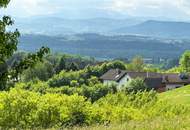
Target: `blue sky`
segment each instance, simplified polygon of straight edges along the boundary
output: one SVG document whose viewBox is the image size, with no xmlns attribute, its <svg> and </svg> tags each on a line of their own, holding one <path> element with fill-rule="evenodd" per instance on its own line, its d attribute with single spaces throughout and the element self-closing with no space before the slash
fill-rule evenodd
<svg viewBox="0 0 190 130">
<path fill-rule="evenodd" d="M 2 13 L 5 14 L 9 14 L 16 17 L 29 17 L 43 15 L 51 15 L 65 17 L 74 17 L 78 18 L 93 17 L 119 17 L 155 17 L 163 19 L 189 20 L 190 20 L 190 0 L 11 0 L 11 2 L 7 9 L 3 9 Z"/>
</svg>

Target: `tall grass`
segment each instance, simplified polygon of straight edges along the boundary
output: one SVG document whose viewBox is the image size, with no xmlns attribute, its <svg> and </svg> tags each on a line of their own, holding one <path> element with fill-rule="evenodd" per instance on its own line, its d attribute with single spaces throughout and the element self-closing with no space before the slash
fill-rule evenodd
<svg viewBox="0 0 190 130">
<path fill-rule="evenodd" d="M 85 98 L 81 96 L 75 95 L 70 96 L 66 95 L 58 94 L 42 94 L 19 89 L 13 89 L 8 92 L 0 92 L 0 128 L 5 129 L 17 128 L 22 129 L 37 129 L 44 128 L 42 129 L 54 128 L 59 129 L 64 128 L 76 130 L 102 130 L 106 129 L 111 130 L 184 130 L 189 129 L 190 118 L 190 109 L 189 105 L 175 104 L 166 101 L 162 101 L 158 100 L 157 93 L 153 91 L 149 92 L 143 92 L 133 93 L 127 94 L 122 92 L 114 94 L 109 94 L 106 96 L 93 103 L 89 101 Z"/>
<path fill-rule="evenodd" d="M 190 120 L 189 115 L 181 115 L 171 118 L 157 118 L 149 120 L 139 121 L 132 121 L 126 122 L 122 124 L 116 123 L 118 124 L 114 124 L 107 126 L 103 125 L 87 127 L 76 127 L 71 129 L 74 130 L 190 130 Z"/>
</svg>

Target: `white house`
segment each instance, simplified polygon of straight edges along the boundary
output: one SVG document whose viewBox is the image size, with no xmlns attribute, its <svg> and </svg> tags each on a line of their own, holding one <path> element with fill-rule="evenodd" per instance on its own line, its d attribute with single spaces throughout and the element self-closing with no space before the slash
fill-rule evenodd
<svg viewBox="0 0 190 130">
<path fill-rule="evenodd" d="M 134 79 L 138 77 L 144 79 L 144 81 L 147 85 L 147 86 L 152 88 L 160 92 L 177 88 L 181 87 L 185 85 L 190 84 L 190 78 L 188 77 L 184 78 L 184 76 L 180 74 L 172 73 L 174 74 L 166 74 L 147 72 L 128 72 L 124 70 L 116 69 L 112 69 L 110 70 L 100 77 L 100 78 L 106 86 L 107 85 L 116 84 L 119 90 L 120 89 L 121 89 L 123 85 L 127 84 L 131 79 Z"/>
</svg>

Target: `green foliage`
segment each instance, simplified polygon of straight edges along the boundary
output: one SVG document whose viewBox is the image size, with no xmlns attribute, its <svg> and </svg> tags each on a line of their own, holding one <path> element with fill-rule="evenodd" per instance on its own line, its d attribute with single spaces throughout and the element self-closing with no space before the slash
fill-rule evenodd
<svg viewBox="0 0 190 130">
<path fill-rule="evenodd" d="M 110 93 L 116 93 L 117 91 L 116 86 L 109 86 L 101 84 L 96 78 L 92 77 L 89 82 L 89 85 L 82 85 L 80 86 L 79 84 L 76 80 L 72 80 L 70 86 L 62 86 L 58 88 L 50 88 L 46 82 L 38 81 L 40 80 L 33 81 L 26 83 L 17 83 L 15 86 L 15 88 L 24 89 L 24 90 L 28 90 L 41 93 L 43 94 L 47 93 L 62 94 L 70 95 L 77 94 L 85 97 L 93 102 L 105 96 Z"/>
<path fill-rule="evenodd" d="M 56 72 L 58 73 L 62 71 L 63 70 L 69 71 L 71 70 L 75 71 L 80 69 L 80 70 L 85 68 L 88 65 L 92 65 L 96 64 L 97 61 L 94 60 L 96 59 L 84 57 L 74 55 L 70 55 L 66 54 L 62 55 L 61 54 L 59 55 L 54 55 L 54 59 L 57 59 L 57 57 L 62 57 L 58 59 L 60 59 L 56 65 Z"/>
<path fill-rule="evenodd" d="M 49 83 L 50 87 L 59 87 L 64 86 L 71 85 L 71 81 L 74 80 L 81 84 L 83 84 L 83 80 L 81 83 L 80 81 L 82 80 L 79 80 L 85 76 L 81 76 L 85 74 L 85 72 L 81 70 L 82 71 L 71 71 L 69 72 L 63 71 L 58 74 L 53 76 L 49 81 L 48 79 L 48 85 Z"/>
<path fill-rule="evenodd" d="M 10 1 L 11 0 L 0 0 L 0 9 L 2 7 L 6 7 Z"/>
<path fill-rule="evenodd" d="M 163 100 L 169 102 L 173 104 L 177 104 L 182 105 L 180 104 L 185 105 L 189 105 L 190 103 L 190 85 L 183 87 L 170 91 L 164 92 L 166 93 L 161 93 L 159 96 L 160 100 Z"/>
<path fill-rule="evenodd" d="M 60 61 L 56 68 L 56 72 L 58 73 L 63 70 L 66 70 L 67 68 L 67 64 L 65 58 L 65 56 L 63 56 Z"/>
<path fill-rule="evenodd" d="M 179 65 L 179 59 L 175 58 L 173 59 L 168 59 L 163 63 L 162 68 L 165 69 L 170 69 Z"/>
<path fill-rule="evenodd" d="M 37 93 L 15 89 L 13 89 L 9 92 L 4 92 L 0 93 L 0 111 L 1 109 L 0 118 L 0 126 L 3 128 L 34 128 L 32 127 L 46 128 L 66 126 L 79 125 L 92 123 L 91 121 L 91 117 L 90 112 L 92 108 L 91 107 L 91 103 L 87 101 L 83 97 L 76 95 L 70 96 L 55 94 L 51 94 L 41 95 Z"/>
<path fill-rule="evenodd" d="M 70 126 L 83 126 L 97 124 L 120 123 L 128 122 L 133 121 L 138 121 L 153 120 L 157 118 L 171 119 L 181 115 L 189 114 L 189 106 L 171 104 L 167 102 L 159 101 L 156 92 L 152 91 L 148 92 L 139 92 L 135 94 L 133 93 L 127 94 L 123 93 L 109 94 L 95 102 L 93 104 L 87 100 L 82 96 L 76 95 L 76 94 L 69 96 L 62 94 L 58 94 L 52 93 L 42 94 L 34 92 L 23 90 L 21 88 L 13 89 L 7 92 L 0 92 L 0 127 L 3 129 L 12 128 L 25 129 L 54 128 L 64 128 Z M 97 93 L 101 93 L 98 90 Z"/>
<path fill-rule="evenodd" d="M 138 72 L 143 72 L 144 70 L 145 65 L 144 62 L 143 58 L 141 56 L 137 56 L 133 58 L 131 62 L 127 67 L 128 70 Z"/>
<path fill-rule="evenodd" d="M 21 77 L 24 82 L 28 82 L 37 78 L 42 81 L 46 81 L 50 78 L 55 74 L 55 71 L 52 64 L 47 61 L 43 62 L 40 62 L 36 64 L 33 68 L 30 68 L 26 70 L 23 72 L 22 77 Z"/>
<path fill-rule="evenodd" d="M 0 67 L 5 66 L 2 69 L 1 67 L 0 73 L 0 90 L 1 90 L 5 89 L 7 80 L 8 80 L 8 68 L 6 67 L 6 61 L 9 57 L 13 55 L 13 53 L 17 50 L 18 38 L 20 35 L 17 29 L 13 32 L 9 31 L 6 30 L 8 26 L 10 26 L 14 24 L 13 20 L 8 16 L 4 16 L 0 22 L 0 56 Z M 6 7 L 9 1 L 5 0 L 1 1 L 0 2 L 0 7 Z"/>
<path fill-rule="evenodd" d="M 14 24 L 13 20 L 8 16 L 4 16 L 0 22 L 0 33 L 1 31 L 0 40 L 0 44 L 1 42 L 0 48 L 0 52 L 1 56 L 0 59 L 0 63 L 4 63 L 6 60 L 8 58 L 17 50 L 18 38 L 20 35 L 18 31 L 18 30 L 13 31 L 15 32 L 7 32 L 6 30 L 7 26 L 10 26 Z"/>
<path fill-rule="evenodd" d="M 18 63 L 19 62 L 15 62 L 12 68 L 11 76 L 13 76 L 10 78 L 15 79 L 17 80 L 15 81 L 19 81 L 19 75 L 23 73 L 23 71 L 27 69 L 32 68 L 39 62 L 42 62 L 44 55 L 48 54 L 50 51 L 50 49 L 46 47 L 42 47 L 38 52 L 31 54 L 33 53 L 30 53 L 23 59 Z"/>
<path fill-rule="evenodd" d="M 39 81 L 41 80 L 36 79 L 36 80 L 31 81 L 27 83 L 17 83 L 15 84 L 15 88 L 26 90 L 36 92 L 43 94 L 47 93 L 47 91 L 49 88 L 48 84 L 45 82 Z"/>
<path fill-rule="evenodd" d="M 103 72 L 104 73 L 111 69 L 117 69 L 126 70 L 126 67 L 124 62 L 120 61 L 114 61 L 112 62 L 106 63 L 101 66 L 101 68 Z"/>
<path fill-rule="evenodd" d="M 73 62 L 69 65 L 69 66 L 68 70 L 72 71 L 76 71 L 80 69 L 79 68 L 77 64 Z"/>
<path fill-rule="evenodd" d="M 176 67 L 172 68 L 166 71 L 166 73 L 180 73 L 184 71 L 182 68 L 183 67 Z"/>
<path fill-rule="evenodd" d="M 157 73 L 162 72 L 162 70 L 156 66 L 155 66 L 151 64 L 147 64 L 144 68 L 144 70 L 143 68 L 144 72 L 156 72 Z"/>
<path fill-rule="evenodd" d="M 149 90 L 148 86 L 144 83 L 144 80 L 140 78 L 135 78 L 137 79 L 134 79 L 130 81 L 128 81 L 130 82 L 126 84 L 124 88 L 124 89 L 127 93 L 130 92 L 128 93 L 132 92 L 137 93 L 138 91 L 142 91 Z"/>
<path fill-rule="evenodd" d="M 190 72 L 190 51 L 189 50 L 185 52 L 182 56 L 180 60 L 180 66 L 184 71 L 185 72 Z"/>
<path fill-rule="evenodd" d="M 95 78 L 99 77 L 109 70 L 112 69 L 116 69 L 116 68 L 124 70 L 126 69 L 124 63 L 119 61 L 113 61 L 115 62 L 105 63 L 100 66 L 99 65 L 95 66 L 87 66 L 85 69 L 77 71 L 66 71 L 64 70 L 58 74 L 53 76 L 52 78 L 48 80 L 48 85 L 49 83 L 50 87 L 54 87 L 69 86 L 71 85 L 71 81 L 74 80 L 78 82 L 80 86 L 84 84 L 87 85 L 89 84 L 89 80 L 93 80 L 91 79 L 94 75 Z"/>
<path fill-rule="evenodd" d="M 8 81 L 19 81 L 19 75 L 26 69 L 30 68 L 34 66 L 36 62 L 41 61 L 44 55 L 49 52 L 49 48 L 42 47 L 36 54 L 30 54 L 24 59 L 20 60 L 19 64 L 16 60 L 13 65 L 13 67 L 12 65 L 9 71 L 7 65 L 7 61 L 13 54 L 17 49 L 18 39 L 20 35 L 20 34 L 17 29 L 14 32 L 8 31 L 7 30 L 8 27 L 13 25 L 14 23 L 14 21 L 8 16 L 3 16 L 2 20 L 0 20 L 0 90 L 5 90 L 7 82 Z M 8 0 L 1 0 L 0 3 L 0 8 L 2 7 L 6 7 L 7 5 L 10 1 Z"/>
</svg>

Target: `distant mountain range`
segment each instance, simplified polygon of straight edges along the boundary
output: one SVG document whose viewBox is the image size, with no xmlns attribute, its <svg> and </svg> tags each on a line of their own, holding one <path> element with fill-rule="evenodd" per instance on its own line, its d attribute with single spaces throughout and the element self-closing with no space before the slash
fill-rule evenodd
<svg viewBox="0 0 190 130">
<path fill-rule="evenodd" d="M 16 19 L 16 27 L 19 28 L 20 31 L 25 34 L 34 34 L 53 35 L 62 35 L 67 34 L 86 33 L 95 33 L 110 34 L 112 33 L 111 30 L 115 30 L 119 28 L 126 27 L 130 26 L 135 25 L 142 22 L 142 20 L 132 19 L 120 19 L 102 18 L 82 19 L 66 19 L 54 17 L 33 17 L 35 18 L 26 19 L 28 18 L 22 19 Z"/>
<path fill-rule="evenodd" d="M 161 37 L 172 38 L 190 38 L 190 23 L 182 22 L 178 22 L 160 21 L 155 21 L 151 20 L 133 26 L 127 27 L 123 27 L 114 31 L 118 32 L 116 33 L 129 34 L 135 34 L 149 36 Z"/>
<path fill-rule="evenodd" d="M 59 52 L 73 54 L 77 54 L 81 55 L 94 57 L 100 59 L 124 58 L 131 58 L 137 55 L 141 55 L 148 58 L 178 58 L 186 49 L 190 49 L 190 40 L 179 40 L 159 38 L 149 37 L 143 36 L 123 35 L 119 35 L 109 36 L 97 34 L 87 33 L 89 34 L 79 34 L 60 36 L 56 36 L 34 35 L 23 35 L 20 39 L 19 50 L 29 51 L 33 51 L 41 47 L 42 46 L 46 46 L 50 47 L 53 52 Z"/>
<path fill-rule="evenodd" d="M 44 35 L 55 36 L 57 35 L 62 36 L 66 34 L 87 33 L 96 33 L 112 35 L 118 35 L 122 34 L 126 35 L 137 35 L 148 36 L 170 38 L 174 38 L 178 39 L 183 38 L 190 38 L 190 23 L 186 22 L 164 21 L 160 21 L 150 20 L 146 21 L 142 19 L 134 18 L 124 19 L 102 18 L 80 19 L 65 19 L 57 17 L 34 17 L 29 19 L 25 18 L 26 19 L 19 18 L 21 19 L 16 19 L 16 26 L 22 33 L 27 34 L 39 34 Z"/>
</svg>

